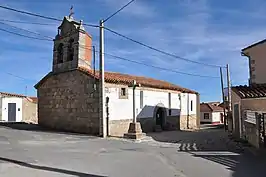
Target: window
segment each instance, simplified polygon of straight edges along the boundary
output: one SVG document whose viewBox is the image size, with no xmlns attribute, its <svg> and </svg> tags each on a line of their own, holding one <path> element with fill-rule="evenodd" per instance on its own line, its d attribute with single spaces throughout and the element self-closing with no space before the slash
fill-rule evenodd
<svg viewBox="0 0 266 177">
<path fill-rule="evenodd" d="M 119 93 L 119 98 L 122 99 L 127 99 L 128 97 L 128 93 L 127 88 L 120 88 Z"/>
<path fill-rule="evenodd" d="M 252 75 L 252 79 L 255 79 L 257 77 L 254 75 Z"/>
<path fill-rule="evenodd" d="M 255 60 L 251 60 L 251 64 L 255 64 Z"/>
<path fill-rule="evenodd" d="M 204 113 L 204 119 L 209 119 L 209 113 Z"/>
<path fill-rule="evenodd" d="M 126 88 L 121 88 L 121 96 L 126 96 Z"/>
<path fill-rule="evenodd" d="M 63 45 L 64 44 L 60 43 L 57 49 L 57 59 L 58 63 L 63 63 Z"/>
<path fill-rule="evenodd" d="M 191 99 L 191 111 L 193 111 L 193 101 Z"/>
<path fill-rule="evenodd" d="M 74 39 L 70 39 L 69 41 L 68 48 L 68 55 L 67 59 L 68 61 L 72 61 L 74 57 L 74 48 L 73 47 Z"/>
<path fill-rule="evenodd" d="M 143 106 L 143 91 L 140 91 L 140 107 L 142 110 Z"/>
<path fill-rule="evenodd" d="M 251 71 L 255 71 L 255 67 L 251 67 Z"/>
</svg>

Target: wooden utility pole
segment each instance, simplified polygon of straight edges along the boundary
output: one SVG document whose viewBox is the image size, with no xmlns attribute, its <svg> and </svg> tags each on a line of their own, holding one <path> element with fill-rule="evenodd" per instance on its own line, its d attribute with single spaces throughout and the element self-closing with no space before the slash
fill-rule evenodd
<svg viewBox="0 0 266 177">
<path fill-rule="evenodd" d="M 223 80 L 222 67 L 220 67 L 220 71 L 221 83 L 221 89 L 222 93 L 223 105 L 224 118 L 223 122 L 224 124 L 224 128 L 226 131 L 226 110 L 225 112 L 226 108 L 225 100 L 224 87 Z"/>
<path fill-rule="evenodd" d="M 104 138 L 106 138 L 107 134 L 107 128 L 106 123 L 107 123 L 106 119 L 105 104 L 105 92 L 104 75 L 104 38 L 104 21 L 102 20 L 100 20 L 100 26 L 99 24 L 100 34 L 100 40 L 99 49 L 100 53 L 99 57 L 100 61 L 100 85 L 99 89 L 100 105 L 100 135 Z"/>
<path fill-rule="evenodd" d="M 226 65 L 227 75 L 227 79 L 228 91 L 227 89 L 228 97 L 228 116 L 227 121 L 229 124 L 228 120 L 232 121 L 232 106 L 231 108 L 232 103 L 231 96 L 231 84 L 230 75 L 229 68 L 229 64 Z M 231 122 L 231 123 L 232 124 L 234 122 Z"/>
</svg>

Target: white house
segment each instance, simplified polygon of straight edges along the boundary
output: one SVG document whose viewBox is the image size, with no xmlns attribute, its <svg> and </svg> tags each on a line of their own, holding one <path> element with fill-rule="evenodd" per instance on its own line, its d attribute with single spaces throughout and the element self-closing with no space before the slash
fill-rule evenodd
<svg viewBox="0 0 266 177">
<path fill-rule="evenodd" d="M 22 95 L 10 93 L 2 92 L 0 92 L 0 121 L 5 122 L 19 122 L 26 121 L 35 117 L 36 120 L 37 118 L 37 108 L 36 99 L 33 97 L 29 97 Z"/>
<path fill-rule="evenodd" d="M 107 129 L 109 136 L 123 136 L 130 128 L 134 111 L 138 122 L 140 123 L 143 131 L 146 132 L 154 131 L 158 129 L 166 130 L 181 129 L 191 129 L 198 128 L 199 124 L 199 93 L 168 82 L 141 76 L 137 76 L 113 72 L 105 72 L 105 95 L 102 96 L 100 90 L 101 89 L 99 72 L 92 69 L 91 56 L 92 37 L 85 30 L 81 21 L 76 21 L 71 17 L 65 16 L 62 23 L 58 28 L 58 33 L 55 37 L 54 41 L 53 60 L 52 72 L 50 72 L 35 85 L 38 97 L 38 124 L 51 128 L 69 131 L 85 133 L 96 135 L 102 135 L 102 131 Z M 131 86 L 134 80 L 139 85 L 135 92 L 135 109 L 133 110 L 133 90 Z M 105 107 L 102 110 L 102 101 L 103 99 Z M 106 116 L 102 117 L 103 111 Z M 106 121 L 106 125 L 102 122 Z"/>
<path fill-rule="evenodd" d="M 211 102 L 209 103 L 201 103 L 200 106 L 200 122 L 203 123 L 220 124 L 224 123 L 224 113 L 223 109 L 220 105 L 220 103 Z"/>
</svg>

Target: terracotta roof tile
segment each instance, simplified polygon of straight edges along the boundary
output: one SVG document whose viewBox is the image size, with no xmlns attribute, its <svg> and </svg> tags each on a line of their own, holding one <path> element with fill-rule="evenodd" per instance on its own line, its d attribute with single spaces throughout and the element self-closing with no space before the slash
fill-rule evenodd
<svg viewBox="0 0 266 177">
<path fill-rule="evenodd" d="M 165 81 L 159 80 L 154 79 L 141 76 L 137 76 L 126 74 L 119 73 L 115 72 L 105 72 L 105 82 L 110 83 L 119 84 L 128 85 L 132 84 L 133 80 L 136 80 L 137 83 L 142 85 L 143 86 L 147 87 L 163 89 L 176 90 L 181 92 L 190 93 L 194 93 L 198 94 L 195 91 L 181 87 L 182 86 L 175 85 Z M 92 70 L 89 70 L 81 67 L 77 69 L 88 74 L 92 76 L 94 76 Z M 99 71 L 96 71 L 95 74 L 96 78 L 99 79 Z"/>
<path fill-rule="evenodd" d="M 242 86 L 238 86 L 232 87 L 232 90 L 238 95 L 242 98 L 253 98 L 266 97 L 266 85 L 264 84 L 258 84 L 260 85 L 256 85 L 246 86 L 247 85 Z"/>
<path fill-rule="evenodd" d="M 17 94 L 13 93 L 1 92 L 0 93 L 1 95 L 13 97 L 27 97 L 25 95 Z"/>
<path fill-rule="evenodd" d="M 38 103 L 38 98 L 36 97 L 29 97 L 33 103 Z"/>
<path fill-rule="evenodd" d="M 203 112 L 222 112 L 223 110 L 223 108 L 219 106 L 213 105 L 215 104 L 205 103 L 201 103 L 200 106 L 200 111 Z"/>
</svg>

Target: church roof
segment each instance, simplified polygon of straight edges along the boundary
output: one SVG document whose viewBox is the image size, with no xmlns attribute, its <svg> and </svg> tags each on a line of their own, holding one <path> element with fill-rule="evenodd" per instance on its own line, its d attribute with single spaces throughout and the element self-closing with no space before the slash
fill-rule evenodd
<svg viewBox="0 0 266 177">
<path fill-rule="evenodd" d="M 115 72 L 105 72 L 105 82 L 108 83 L 123 85 L 128 85 L 132 84 L 133 80 L 136 80 L 137 84 L 141 84 L 142 87 L 146 87 L 162 89 L 173 90 L 182 92 L 187 93 L 193 93 L 198 94 L 197 92 L 168 82 L 151 78 L 141 76 L 137 76 Z M 80 67 L 76 69 L 90 76 L 94 77 L 94 75 L 93 70 L 89 70 L 85 68 Z M 43 78 L 40 82 L 35 85 L 35 88 L 39 88 L 37 87 L 46 80 L 46 78 L 54 74 L 51 72 Z M 96 71 L 95 73 L 95 77 L 98 81 L 99 77 L 99 71 Z"/>
</svg>

